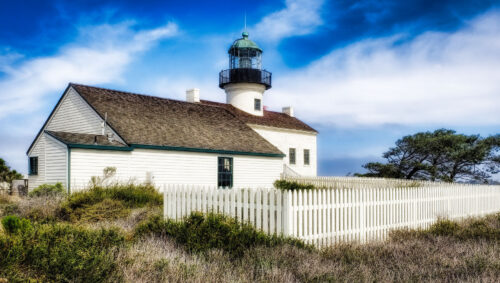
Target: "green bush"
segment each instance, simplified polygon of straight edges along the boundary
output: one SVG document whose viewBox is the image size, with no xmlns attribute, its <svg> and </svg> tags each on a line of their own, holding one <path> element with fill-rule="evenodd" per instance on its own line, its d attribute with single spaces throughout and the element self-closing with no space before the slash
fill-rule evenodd
<svg viewBox="0 0 500 283">
<path fill-rule="evenodd" d="M 315 189 L 315 187 L 313 185 L 309 184 L 301 184 L 297 182 L 293 181 L 280 180 L 276 180 L 274 183 L 275 188 L 283 190 L 291 190 L 289 191 L 298 190 L 308 190 Z"/>
<path fill-rule="evenodd" d="M 114 212 L 122 211 L 116 215 L 124 215 L 128 214 L 128 210 L 124 209 L 118 209 L 122 204 L 124 208 L 138 208 L 146 206 L 157 206 L 163 204 L 163 197 L 153 186 L 149 185 L 119 184 L 108 187 L 93 187 L 89 189 L 72 193 L 61 206 L 61 215 L 63 219 L 70 220 L 78 219 L 81 215 L 86 214 L 85 210 L 91 209 L 95 212 L 101 211 L 106 207 L 112 207 Z M 98 204 L 108 199 L 107 203 L 102 204 Z M 105 214 L 101 214 L 102 218 L 106 218 Z M 92 214 L 89 211 L 88 215 Z M 110 214 L 107 215 L 114 217 Z M 95 216 L 98 218 L 101 216 Z"/>
<path fill-rule="evenodd" d="M 211 213 L 205 214 L 197 212 L 193 212 L 182 221 L 163 220 L 160 216 L 154 216 L 140 224 L 136 229 L 135 234 L 136 238 L 149 234 L 172 237 L 178 243 L 183 245 L 188 252 L 205 252 L 211 249 L 221 249 L 236 257 L 242 256 L 246 250 L 256 246 L 275 246 L 284 244 L 288 244 L 303 248 L 311 248 L 298 239 L 280 237 L 282 236 L 270 236 L 260 231 L 258 231 L 249 224 L 239 222 L 233 218 L 218 214 Z"/>
<path fill-rule="evenodd" d="M 32 227 L 31 223 L 28 219 L 24 219 L 20 218 L 17 216 L 13 215 L 9 215 L 9 216 L 4 217 L 1 222 L 3 227 L 6 232 L 10 234 L 23 233 L 30 231 Z"/>
<path fill-rule="evenodd" d="M 164 202 L 162 196 L 153 186 L 147 185 L 141 185 L 127 184 L 125 185 L 115 185 L 108 187 L 95 187 L 85 190 L 76 192 L 70 195 L 68 199 L 68 205 L 73 209 L 87 205 L 95 204 L 105 199 L 111 199 L 123 201 L 126 206 L 131 208 L 142 207 L 148 205 L 160 205 Z"/>
<path fill-rule="evenodd" d="M 422 237 L 445 236 L 456 238 L 460 240 L 473 240 L 477 239 L 494 240 L 500 240 L 500 214 L 492 215 L 481 218 L 472 218 L 460 221 L 454 221 L 447 219 L 440 219 L 435 223 L 426 229 L 410 230 L 397 230 L 391 232 L 391 240 L 404 241 L 413 237 Z"/>
<path fill-rule="evenodd" d="M 74 221 L 97 222 L 105 220 L 112 220 L 127 217 L 130 213 L 130 209 L 125 207 L 122 201 L 111 199 L 104 199 L 104 200 L 95 204 L 91 205 L 85 205 L 84 207 L 78 208 L 71 214 L 70 220 Z"/>
<path fill-rule="evenodd" d="M 117 247 L 121 246 L 124 242 L 124 238 L 117 230 L 111 229 L 91 230 L 87 228 L 79 227 L 63 224 L 45 224 L 41 225 L 35 225 L 29 233 L 0 236 L 0 277 L 11 277 L 11 279 L 24 280 L 35 277 L 42 281 L 70 282 L 101 282 L 112 276 L 116 279 L 117 273 L 115 260 Z M 17 278 L 19 270 L 29 271 L 24 278 Z"/>
<path fill-rule="evenodd" d="M 461 230 L 457 236 L 463 239 L 477 239 L 479 238 L 491 240 L 500 240 L 500 228 L 490 227 L 485 219 L 474 219 L 466 224 Z"/>
<path fill-rule="evenodd" d="M 430 226 L 429 231 L 432 234 L 438 236 L 453 236 L 457 234 L 460 229 L 460 227 L 458 223 L 447 219 L 440 219 L 435 223 Z"/>
<path fill-rule="evenodd" d="M 58 182 L 54 185 L 48 184 L 43 184 L 34 189 L 33 191 L 29 192 L 28 196 L 30 197 L 51 196 L 61 196 L 66 194 L 66 192 L 62 184 Z"/>
</svg>

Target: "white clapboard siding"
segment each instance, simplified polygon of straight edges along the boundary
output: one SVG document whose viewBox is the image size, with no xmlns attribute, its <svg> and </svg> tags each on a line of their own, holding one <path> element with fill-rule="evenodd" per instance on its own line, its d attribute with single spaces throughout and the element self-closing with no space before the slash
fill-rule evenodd
<svg viewBox="0 0 500 283">
<path fill-rule="evenodd" d="M 42 134 L 36 143 L 35 143 L 28 156 L 28 157 L 38 157 L 38 175 L 28 175 L 28 187 L 30 191 L 40 185 L 45 183 L 45 152 L 46 136 Z"/>
<path fill-rule="evenodd" d="M 458 219 L 474 216 L 481 216 L 500 211 L 500 186 L 474 185 L 443 185 L 435 184 L 435 186 L 413 187 L 370 187 L 365 185 L 354 188 L 329 188 L 310 190 L 283 191 L 270 188 L 249 188 L 219 189 L 212 187 L 181 185 L 167 185 L 161 186 L 164 196 L 164 217 L 177 220 L 189 215 L 193 211 L 222 213 L 234 217 L 240 221 L 250 223 L 258 229 L 270 234 L 286 235 L 299 238 L 310 244 L 320 247 L 327 246 L 343 241 L 353 241 L 362 242 L 382 240 L 386 239 L 390 231 L 395 229 L 428 227 L 440 217 Z"/>
<path fill-rule="evenodd" d="M 45 178 L 44 183 L 62 183 L 64 187 L 66 187 L 67 179 L 67 152 L 68 150 L 66 145 L 46 134 L 45 134 Z"/>
<path fill-rule="evenodd" d="M 105 167 L 115 167 L 117 171 L 113 181 L 126 182 L 131 181 L 141 183 L 146 181 L 150 175 L 154 184 L 183 184 L 212 186 L 217 185 L 217 170 L 218 154 L 148 149 L 136 149 L 132 151 L 117 151 L 82 149 L 71 149 L 71 164 L 70 168 L 71 190 L 78 190 L 87 187 L 92 176 L 101 176 Z M 258 157 L 233 155 L 233 178 L 235 186 L 242 184 L 251 187 L 270 187 L 275 180 L 279 179 L 282 167 L 281 158 Z"/>
<path fill-rule="evenodd" d="M 316 133 L 272 127 L 268 127 L 260 125 L 249 124 L 250 127 L 275 146 L 281 151 L 287 155 L 287 156 L 283 158 L 283 163 L 290 167 L 294 171 L 301 175 L 308 176 L 317 176 L 317 140 Z M 290 148 L 296 148 L 296 164 L 289 164 L 288 154 Z M 305 166 L 304 162 L 304 149 L 310 149 L 310 164 Z"/>
<path fill-rule="evenodd" d="M 70 87 L 63 97 L 61 102 L 50 119 L 45 129 L 52 131 L 56 131 L 76 133 L 94 134 L 98 135 L 102 134 L 102 119 L 80 95 L 71 87 Z M 107 132 L 112 132 L 119 141 L 123 142 L 108 126 L 107 128 Z"/>
</svg>

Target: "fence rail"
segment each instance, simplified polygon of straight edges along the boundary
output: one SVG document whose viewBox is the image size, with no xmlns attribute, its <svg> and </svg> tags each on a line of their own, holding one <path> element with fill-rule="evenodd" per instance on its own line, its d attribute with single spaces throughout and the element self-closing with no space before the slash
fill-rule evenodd
<svg viewBox="0 0 500 283">
<path fill-rule="evenodd" d="M 427 227 L 439 217 L 446 217 L 452 219 L 489 214 L 500 210 L 500 186 L 472 186 L 456 185 L 413 187 L 377 187 L 359 184 L 355 187 L 326 188 L 313 190 L 283 191 L 269 188 L 255 189 L 244 188 L 227 190 L 208 187 L 166 185 L 162 187 L 164 195 L 164 214 L 166 218 L 181 219 L 193 211 L 222 213 L 252 224 L 258 229 L 270 234 L 279 234 L 296 237 L 320 247 L 330 245 L 342 241 L 358 241 L 362 242 L 385 239 L 390 230 L 401 228 L 416 228 Z"/>
</svg>

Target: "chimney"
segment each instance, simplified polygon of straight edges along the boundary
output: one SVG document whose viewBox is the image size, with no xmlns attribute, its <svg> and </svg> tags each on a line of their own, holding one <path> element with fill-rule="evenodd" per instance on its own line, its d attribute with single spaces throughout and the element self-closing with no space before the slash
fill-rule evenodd
<svg viewBox="0 0 500 283">
<path fill-rule="evenodd" d="M 186 90 L 186 101 L 192 103 L 199 103 L 200 101 L 199 92 L 200 94 L 200 89 L 196 88 L 194 88 Z"/>
<path fill-rule="evenodd" d="M 285 107 L 282 108 L 282 113 L 284 113 L 292 117 L 294 117 L 294 112 L 293 107 L 289 106 Z"/>
</svg>

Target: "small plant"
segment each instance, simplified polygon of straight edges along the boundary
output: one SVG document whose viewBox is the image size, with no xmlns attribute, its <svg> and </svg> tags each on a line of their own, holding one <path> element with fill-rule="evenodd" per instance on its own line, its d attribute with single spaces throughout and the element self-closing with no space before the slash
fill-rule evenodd
<svg viewBox="0 0 500 283">
<path fill-rule="evenodd" d="M 310 184 L 303 184 L 293 181 L 280 180 L 276 180 L 274 183 L 274 187 L 281 190 L 291 191 L 296 190 L 310 190 L 315 189 L 315 186 L 314 186 Z"/>
<path fill-rule="evenodd" d="M 27 195 L 30 197 L 53 196 L 59 196 L 66 195 L 66 192 L 62 184 L 62 183 L 59 182 L 53 185 L 51 184 L 43 184 L 39 186 L 32 191 Z"/>
<path fill-rule="evenodd" d="M 4 229 L 7 233 L 12 234 L 23 233 L 31 230 L 32 226 L 30 221 L 28 219 L 24 219 L 20 218 L 17 216 L 13 215 L 9 215 L 9 216 L 4 217 L 1 222 Z"/>
<path fill-rule="evenodd" d="M 90 182 L 90 186 L 91 188 L 95 187 L 108 185 L 109 180 L 116 175 L 116 167 L 105 167 L 103 170 L 103 175 L 101 176 L 92 176 Z"/>
</svg>

